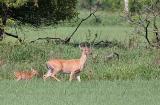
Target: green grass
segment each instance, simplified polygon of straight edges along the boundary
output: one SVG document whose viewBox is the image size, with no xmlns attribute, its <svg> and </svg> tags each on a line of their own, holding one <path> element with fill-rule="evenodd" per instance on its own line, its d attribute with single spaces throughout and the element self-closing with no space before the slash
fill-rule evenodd
<svg viewBox="0 0 160 105">
<path fill-rule="evenodd" d="M 97 11 L 95 14 L 97 17 L 99 21 L 97 22 L 96 23 L 96 18 L 93 16 L 91 17 L 87 20 L 83 22 L 75 34 L 75 35 L 71 41 L 72 42 L 79 42 L 86 41 L 89 36 L 90 39 L 94 39 L 93 38 L 96 33 L 98 36 L 97 41 L 102 40 L 116 40 L 123 41 L 127 39 L 128 37 L 128 33 L 132 32 L 131 31 L 131 27 L 128 27 L 127 23 L 125 21 L 120 15 L 119 13 L 114 13 L 102 11 Z M 76 22 L 70 22 L 72 23 L 67 22 L 61 23 L 58 25 L 48 26 L 46 27 L 44 26 L 36 28 L 30 27 L 32 26 L 24 25 L 20 26 L 16 25 L 18 35 L 22 38 L 25 38 L 25 41 L 29 41 L 42 37 L 59 37 L 63 39 L 71 35 L 71 34 L 75 29 L 78 24 L 81 20 L 82 19 L 89 15 L 89 11 L 80 11 L 79 17 L 80 19 Z M 14 34 L 16 34 L 15 27 L 14 29 L 14 25 L 9 25 L 11 26 L 6 28 L 7 32 Z M 7 37 L 6 40 L 13 41 L 13 38 L 11 38 Z"/>
<path fill-rule="evenodd" d="M 43 82 L 43 80 L 35 80 L 37 79 L 30 81 L 22 81 L 18 82 L 11 80 L 6 80 L 0 81 L 0 91 L 1 89 L 0 96 L 0 101 L 1 105 L 159 105 L 160 103 L 160 99 L 159 101 L 160 95 L 159 93 L 160 89 L 160 82 L 156 80 L 152 81 L 98 81 L 84 81 L 80 83 L 76 82 L 68 83 L 70 82 L 57 82 L 49 81 Z"/>
<path fill-rule="evenodd" d="M 71 41 L 72 42 L 79 42 L 86 41 L 89 37 L 90 41 L 91 39 L 92 41 L 96 33 L 98 36 L 96 40 L 97 41 L 104 40 L 114 40 L 123 41 L 129 39 L 130 36 L 126 33 L 130 33 L 131 32 L 131 28 L 129 27 L 111 26 L 101 26 L 97 27 L 93 26 L 87 27 L 88 26 L 83 26 L 79 28 L 73 37 Z M 37 29 L 30 27 L 23 27 L 23 31 L 22 33 L 19 29 L 18 31 L 20 35 L 20 37 L 25 38 L 25 41 L 30 41 L 34 40 L 38 38 L 51 37 L 58 37 L 64 39 L 69 36 L 70 36 L 73 31 L 74 31 L 76 27 L 68 27 L 62 26 L 64 27 L 56 27 L 58 28 L 52 27 L 42 27 Z M 14 29 L 9 29 L 11 30 L 7 32 L 14 32 Z M 13 40 L 13 37 L 12 39 L 8 39 L 9 37 L 5 40 Z"/>
</svg>

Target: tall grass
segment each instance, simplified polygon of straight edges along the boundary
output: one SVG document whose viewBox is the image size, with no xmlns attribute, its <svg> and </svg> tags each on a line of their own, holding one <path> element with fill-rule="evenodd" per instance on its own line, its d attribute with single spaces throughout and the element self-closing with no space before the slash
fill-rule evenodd
<svg viewBox="0 0 160 105">
<path fill-rule="evenodd" d="M 94 48 L 92 49 L 93 55 L 90 56 L 87 62 L 87 64 L 83 72 L 82 73 L 82 79 L 84 80 L 93 79 L 98 80 L 96 79 L 105 80 L 103 79 L 112 80 L 118 79 L 122 80 L 143 79 L 159 79 L 160 77 L 160 71 L 158 65 L 154 64 L 156 58 L 158 54 L 157 50 L 150 50 L 142 48 L 140 49 L 130 50 L 126 50 L 126 48 L 123 49 L 118 47 L 113 47 L 115 48 L 102 49 L 104 48 Z M 24 44 L 22 45 L 14 43 L 14 44 L 5 43 L 1 43 L 0 46 L 1 59 L 5 62 L 4 63 L 0 68 L 0 77 L 4 78 L 13 79 L 13 72 L 17 70 L 28 70 L 32 67 L 36 69 L 41 73 L 40 78 L 47 70 L 45 64 L 46 61 L 50 59 L 54 59 L 58 58 L 67 59 L 80 58 L 81 53 L 79 48 L 68 45 L 57 45 L 50 43 L 42 43 Z M 115 52 L 119 53 L 120 57 L 120 59 L 118 60 L 114 59 L 110 61 L 107 60 L 106 57 L 109 52 Z M 63 79 L 69 79 L 65 77 L 60 75 Z"/>
</svg>

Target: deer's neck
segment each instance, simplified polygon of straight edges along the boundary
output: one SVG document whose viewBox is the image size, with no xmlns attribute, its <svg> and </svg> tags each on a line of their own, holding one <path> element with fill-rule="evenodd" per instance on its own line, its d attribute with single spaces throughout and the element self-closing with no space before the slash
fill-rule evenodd
<svg viewBox="0 0 160 105">
<path fill-rule="evenodd" d="M 87 55 L 86 54 L 85 55 L 83 51 L 80 59 L 80 70 L 82 70 L 87 59 Z"/>
</svg>

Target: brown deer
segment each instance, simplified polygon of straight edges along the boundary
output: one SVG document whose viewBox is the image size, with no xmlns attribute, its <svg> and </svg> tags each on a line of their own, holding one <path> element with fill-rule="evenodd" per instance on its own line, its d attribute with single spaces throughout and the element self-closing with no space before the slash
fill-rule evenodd
<svg viewBox="0 0 160 105">
<path fill-rule="evenodd" d="M 49 77 L 53 77 L 55 80 L 60 81 L 56 76 L 57 73 L 61 72 L 65 73 L 69 73 L 70 75 L 69 81 L 72 81 L 73 77 L 73 76 L 77 76 L 76 77 L 79 82 L 81 81 L 80 77 L 80 73 L 83 69 L 86 61 L 88 57 L 91 52 L 91 49 L 85 45 L 84 47 L 83 45 L 83 48 L 81 44 L 80 48 L 82 51 L 82 53 L 80 59 L 72 59 L 68 60 L 60 59 L 49 60 L 46 64 L 47 68 L 48 68 L 48 72 L 43 76 L 44 81 L 45 80 Z"/>
</svg>

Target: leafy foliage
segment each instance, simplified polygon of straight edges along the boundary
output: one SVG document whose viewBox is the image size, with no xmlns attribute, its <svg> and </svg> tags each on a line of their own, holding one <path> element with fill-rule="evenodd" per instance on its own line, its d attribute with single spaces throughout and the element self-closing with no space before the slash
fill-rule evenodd
<svg viewBox="0 0 160 105">
<path fill-rule="evenodd" d="M 10 10 L 11 12 L 10 17 L 20 21 L 23 23 L 29 23 L 35 25 L 39 25 L 43 23 L 46 24 L 58 23 L 58 21 L 70 20 L 71 19 L 77 15 L 77 12 L 75 11 L 76 7 L 77 0 L 37 0 L 37 6 L 35 6 L 35 0 L 16 0 L 12 1 L 8 0 L 7 1 L 2 0 L 4 1 L 0 1 L 1 4 L 0 7 L 3 8 L 5 4 L 6 6 L 8 8 L 0 12 L 0 14 L 1 16 L 6 13 L 6 12 Z M 3 13 L 4 11 L 5 13 Z"/>
</svg>

